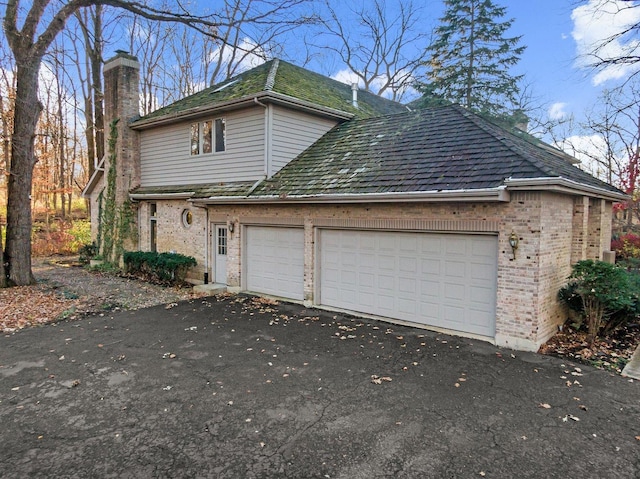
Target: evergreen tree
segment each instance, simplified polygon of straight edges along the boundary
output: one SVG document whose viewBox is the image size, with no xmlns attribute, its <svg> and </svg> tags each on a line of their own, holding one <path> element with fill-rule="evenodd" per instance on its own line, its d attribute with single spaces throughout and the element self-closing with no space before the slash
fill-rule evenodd
<svg viewBox="0 0 640 479">
<path fill-rule="evenodd" d="M 506 12 L 506 8 L 498 6 L 491 0 L 444 0 L 445 13 L 434 33 L 434 40 L 427 51 L 432 57 L 424 64 L 427 68 L 427 82 L 418 86 L 424 97 L 419 101 L 420 106 L 434 106 L 451 102 L 460 104 L 480 114 L 499 120 L 503 123 L 515 123 L 517 119 L 509 120 L 517 109 L 517 97 L 520 91 L 519 83 L 523 76 L 512 76 L 509 69 L 517 63 L 526 47 L 520 45 L 521 36 L 505 38 L 505 34 L 512 24 L 514 19 L 499 22 Z"/>
</svg>

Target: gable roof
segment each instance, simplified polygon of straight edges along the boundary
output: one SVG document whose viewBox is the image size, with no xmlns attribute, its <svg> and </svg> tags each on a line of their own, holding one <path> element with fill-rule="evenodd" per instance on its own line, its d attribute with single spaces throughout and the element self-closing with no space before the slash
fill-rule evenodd
<svg viewBox="0 0 640 479">
<path fill-rule="evenodd" d="M 439 193 L 522 188 L 586 190 L 592 194 L 620 200 L 625 197 L 621 191 L 572 165 L 569 156 L 549 145 L 541 146 L 509 132 L 460 106 L 452 105 L 375 118 L 348 121 L 334 128 L 270 179 L 263 182 L 251 192 L 251 197 L 274 197 L 285 198 L 348 195 L 375 195 L 434 192 Z"/>
<path fill-rule="evenodd" d="M 155 111 L 131 123 L 132 128 L 142 128 L 164 122 L 173 121 L 222 109 L 238 108 L 255 99 L 265 102 L 269 101 L 295 104 L 301 108 L 307 108 L 343 119 L 372 117 L 406 111 L 406 107 L 398 103 L 378 96 L 366 91 L 357 91 L 358 107 L 353 106 L 351 86 L 278 59 L 274 59 L 225 81 L 210 87 Z"/>
</svg>

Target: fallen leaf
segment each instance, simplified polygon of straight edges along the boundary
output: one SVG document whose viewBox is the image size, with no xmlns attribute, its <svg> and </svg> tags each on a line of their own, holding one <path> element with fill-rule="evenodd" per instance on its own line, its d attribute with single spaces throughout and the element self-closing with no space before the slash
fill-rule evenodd
<svg viewBox="0 0 640 479">
<path fill-rule="evenodd" d="M 540 403 L 538 406 L 538 407 L 547 409 L 551 409 L 551 405 L 547 403 Z"/>
</svg>

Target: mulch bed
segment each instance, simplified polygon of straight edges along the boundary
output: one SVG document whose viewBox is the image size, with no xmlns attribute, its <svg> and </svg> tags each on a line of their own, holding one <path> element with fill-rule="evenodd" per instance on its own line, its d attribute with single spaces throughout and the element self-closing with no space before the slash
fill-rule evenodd
<svg viewBox="0 0 640 479">
<path fill-rule="evenodd" d="M 640 323 L 632 323 L 615 331 L 606 337 L 597 339 L 593 345 L 589 344 L 588 335 L 584 332 L 575 330 L 571 328 L 566 328 L 558 333 L 540 348 L 539 353 L 564 358 L 603 369 L 620 372 L 630 360 L 636 348 L 640 346 Z"/>
</svg>

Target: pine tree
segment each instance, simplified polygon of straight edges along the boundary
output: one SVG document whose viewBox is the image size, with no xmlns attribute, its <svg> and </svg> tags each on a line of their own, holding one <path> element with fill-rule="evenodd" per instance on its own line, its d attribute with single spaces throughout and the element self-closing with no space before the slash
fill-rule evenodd
<svg viewBox="0 0 640 479">
<path fill-rule="evenodd" d="M 517 110 L 516 104 L 521 76 L 513 76 L 510 71 L 511 67 L 517 64 L 526 47 L 520 45 L 521 36 L 505 38 L 505 34 L 512 24 L 514 19 L 499 22 L 506 12 L 506 8 L 498 6 L 492 0 L 444 0 L 445 13 L 434 33 L 435 39 L 428 49 L 432 57 L 424 64 L 427 68 L 427 82 L 418 86 L 424 96 L 420 102 L 422 106 L 432 106 L 450 102 L 457 103 L 485 116 L 506 120 Z"/>
</svg>

